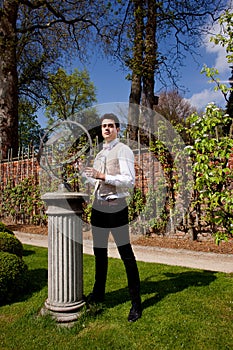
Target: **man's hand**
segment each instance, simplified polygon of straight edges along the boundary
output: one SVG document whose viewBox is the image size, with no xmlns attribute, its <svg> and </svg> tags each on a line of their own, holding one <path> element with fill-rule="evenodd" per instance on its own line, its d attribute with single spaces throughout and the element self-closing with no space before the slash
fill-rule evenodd
<svg viewBox="0 0 233 350">
<path fill-rule="evenodd" d="M 86 167 L 84 170 L 85 173 L 87 177 L 91 177 L 95 179 L 98 179 L 105 180 L 105 175 L 101 173 L 95 169 L 91 167 Z"/>
</svg>

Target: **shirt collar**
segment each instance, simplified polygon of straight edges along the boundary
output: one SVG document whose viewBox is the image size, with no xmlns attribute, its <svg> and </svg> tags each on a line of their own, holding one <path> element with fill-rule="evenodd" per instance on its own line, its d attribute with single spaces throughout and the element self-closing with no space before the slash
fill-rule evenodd
<svg viewBox="0 0 233 350">
<path fill-rule="evenodd" d="M 103 145 L 103 149 L 106 150 L 110 150 L 119 142 L 119 138 L 117 138 L 115 139 L 109 143 L 104 143 Z"/>
</svg>

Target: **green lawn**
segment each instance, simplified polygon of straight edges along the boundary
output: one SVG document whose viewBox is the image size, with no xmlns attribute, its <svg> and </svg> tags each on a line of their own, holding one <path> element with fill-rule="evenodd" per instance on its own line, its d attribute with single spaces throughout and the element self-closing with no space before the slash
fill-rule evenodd
<svg viewBox="0 0 233 350">
<path fill-rule="evenodd" d="M 0 350 L 49 349 L 53 350 L 92 349 L 107 350 L 116 349 L 129 350 L 183 349 L 202 350 L 233 349 L 233 274 L 217 273 L 206 271 L 141 262 L 138 263 L 142 284 L 143 317 L 135 323 L 128 323 L 127 318 L 130 306 L 130 302 L 126 285 L 126 278 L 122 262 L 117 259 L 109 259 L 109 269 L 107 285 L 106 302 L 104 307 L 86 312 L 75 324 L 72 328 L 59 327 L 48 317 L 37 316 L 47 296 L 47 249 L 29 246 L 25 245 L 24 259 L 30 268 L 30 290 L 25 298 L 12 304 L 0 307 Z M 84 291 L 87 295 L 92 289 L 94 270 L 94 260 L 92 256 L 84 256 Z"/>
</svg>

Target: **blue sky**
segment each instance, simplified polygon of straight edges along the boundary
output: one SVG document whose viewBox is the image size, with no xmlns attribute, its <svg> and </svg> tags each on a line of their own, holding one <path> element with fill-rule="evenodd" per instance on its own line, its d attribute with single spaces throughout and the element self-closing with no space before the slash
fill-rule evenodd
<svg viewBox="0 0 233 350">
<path fill-rule="evenodd" d="M 214 102 L 221 107 L 225 107 L 225 101 L 221 93 L 214 91 L 215 84 L 209 82 L 205 74 L 201 74 L 201 70 L 204 64 L 210 67 L 216 67 L 219 71 L 219 78 L 227 83 L 227 81 L 231 75 L 231 70 L 227 62 L 225 49 L 220 46 L 216 46 L 209 42 L 209 38 L 206 38 L 206 43 L 200 47 L 200 56 L 196 58 L 198 62 L 194 62 L 193 58 L 187 55 L 184 62 L 185 66 L 181 68 L 180 72 L 181 74 L 180 85 L 184 86 L 187 90 L 184 97 L 188 99 L 192 105 L 199 108 L 203 108 L 210 102 Z M 130 82 L 125 79 L 126 73 L 121 70 L 116 64 L 111 63 L 104 59 L 94 57 L 87 68 L 90 75 L 90 79 L 96 84 L 98 104 L 114 102 L 127 102 L 129 97 L 130 89 Z M 155 94 L 157 93 L 160 87 L 155 80 Z"/>
<path fill-rule="evenodd" d="M 208 82 L 208 78 L 203 74 L 201 74 L 201 70 L 204 64 L 210 67 L 214 67 L 219 70 L 219 78 L 226 83 L 231 75 L 231 70 L 227 62 L 225 49 L 210 42 L 209 37 L 206 37 L 204 46 L 200 46 L 199 52 L 200 56 L 197 56 L 198 63 L 194 62 L 193 58 L 187 54 L 184 66 L 180 70 L 181 75 L 180 84 L 188 91 L 182 96 L 188 99 L 191 104 L 199 109 L 204 109 L 209 102 L 213 102 L 222 107 L 225 107 L 226 103 L 221 93 L 214 91 L 215 84 Z M 127 102 L 129 98 L 130 88 L 130 82 L 125 79 L 126 73 L 117 64 L 111 63 L 107 60 L 97 55 L 92 57 L 90 64 L 86 66 L 91 80 L 95 84 L 97 95 L 97 104 L 120 102 Z M 160 87 L 155 80 L 155 94 L 159 94 Z M 85 68 L 74 62 L 72 68 L 76 67 L 80 69 Z M 44 127 L 44 120 L 42 116 L 39 117 L 39 121 Z M 219 31 L 218 24 L 212 31 L 218 33 Z"/>
<path fill-rule="evenodd" d="M 230 68 L 226 61 L 225 52 L 221 47 L 215 47 L 211 44 L 207 44 L 206 46 L 200 49 L 201 55 L 198 59 L 198 64 L 190 57 L 186 58 L 185 66 L 181 68 L 181 74 L 180 85 L 184 86 L 187 90 L 187 91 L 184 97 L 189 99 L 190 103 L 197 107 L 201 108 L 205 107 L 208 102 L 214 102 L 220 105 L 225 105 L 225 102 L 221 93 L 214 92 L 214 84 L 209 82 L 205 74 L 201 74 L 201 70 L 204 64 L 206 64 L 210 67 L 216 67 L 219 71 L 219 78 L 224 81 L 228 80 L 231 74 Z M 91 67 L 90 74 L 91 78 L 94 82 L 97 89 L 97 97 L 99 103 L 112 102 L 125 102 L 128 100 L 130 89 L 130 82 L 125 80 L 125 73 L 124 73 L 111 64 L 105 61 L 98 61 Z M 155 93 L 157 92 L 156 87 L 159 91 L 160 86 L 157 85 L 155 80 Z"/>
</svg>

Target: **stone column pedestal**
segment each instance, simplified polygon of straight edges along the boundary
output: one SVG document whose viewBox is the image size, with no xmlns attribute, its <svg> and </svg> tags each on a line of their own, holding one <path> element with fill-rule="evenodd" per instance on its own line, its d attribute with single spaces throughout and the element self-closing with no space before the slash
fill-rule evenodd
<svg viewBox="0 0 233 350">
<path fill-rule="evenodd" d="M 43 308 L 42 313 L 49 313 L 59 322 L 70 322 L 74 321 L 79 317 L 81 309 L 85 303 L 83 299 L 83 249 L 82 226 L 82 222 L 81 218 L 83 198 L 87 196 L 85 193 L 66 192 L 55 192 L 51 193 L 47 193 L 41 197 L 47 204 L 48 208 L 47 212 L 48 216 L 48 297 Z"/>
</svg>

